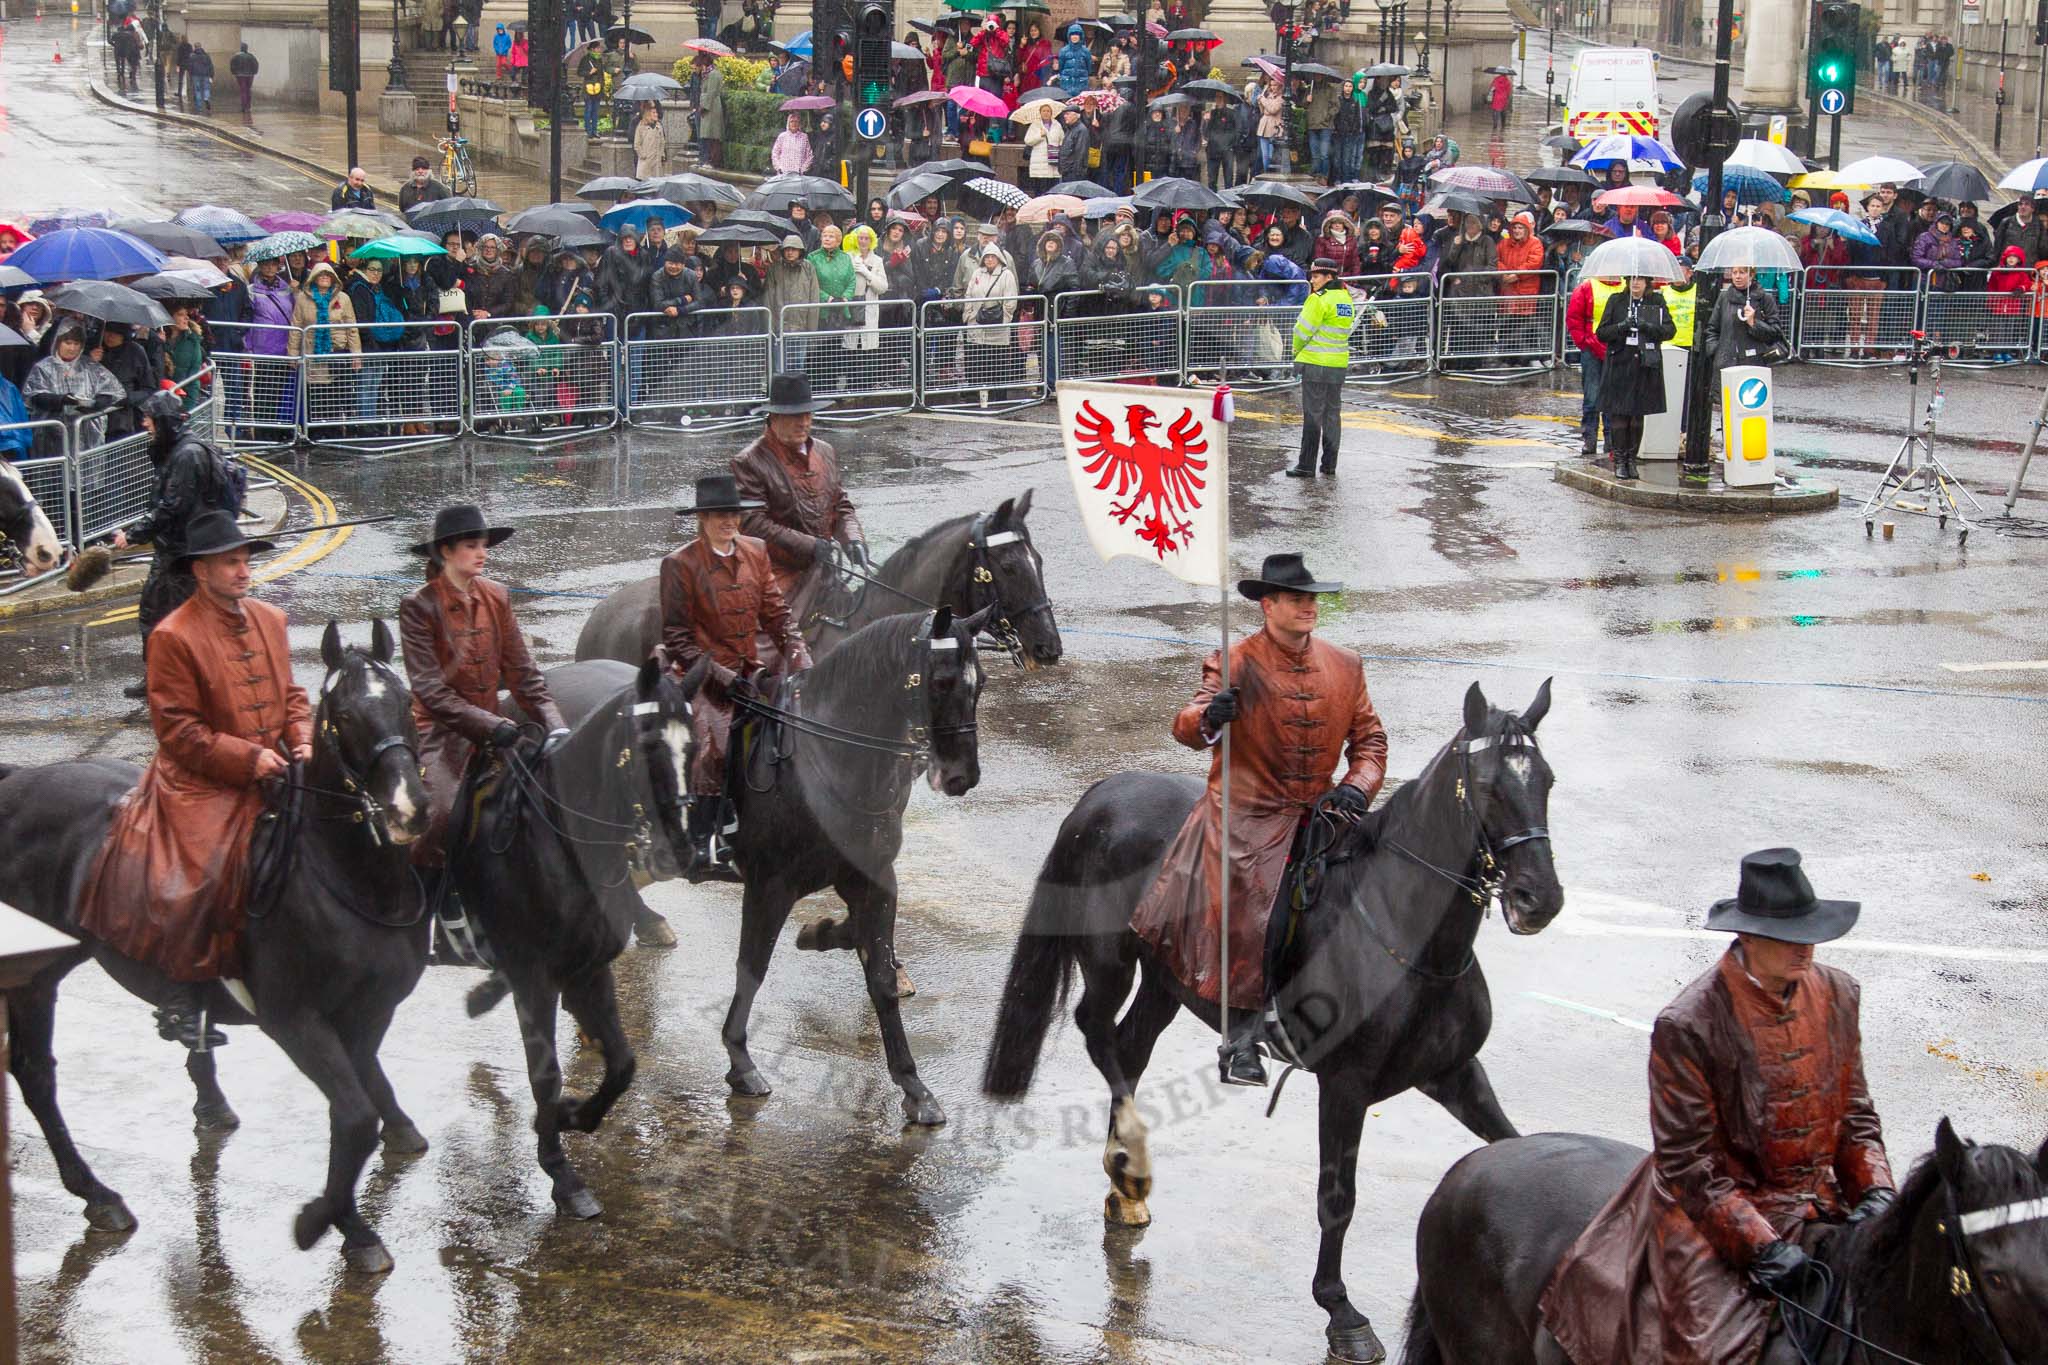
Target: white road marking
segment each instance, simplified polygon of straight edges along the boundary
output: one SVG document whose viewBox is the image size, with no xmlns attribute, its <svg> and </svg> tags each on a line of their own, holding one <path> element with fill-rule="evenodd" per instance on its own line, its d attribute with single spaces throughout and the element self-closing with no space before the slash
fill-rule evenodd
<svg viewBox="0 0 2048 1365">
<path fill-rule="evenodd" d="M 1851 936 L 1829 943 L 1828 952 L 1846 951 L 1974 961 L 2048 965 L 2048 950 L 1913 943 Z M 1732 936 L 1725 931 L 1617 923 L 1568 915 L 1557 920 L 1550 931 L 1586 937 L 1615 936 L 1672 939 L 1687 939 L 1728 942 Z"/>
<path fill-rule="evenodd" d="M 1535 991 L 1524 991 L 1524 996 L 1550 1004 L 1613 1022 L 1636 1031 L 1647 1033 L 1652 1031 L 1651 1024 L 1622 1015 L 1610 1010 Z"/>
<path fill-rule="evenodd" d="M 2048 660 L 2027 661 L 1975 662 L 1962 663 L 1944 662 L 1940 665 L 1943 670 L 1955 673 L 1970 673 L 2004 671 L 2048 671 Z"/>
</svg>

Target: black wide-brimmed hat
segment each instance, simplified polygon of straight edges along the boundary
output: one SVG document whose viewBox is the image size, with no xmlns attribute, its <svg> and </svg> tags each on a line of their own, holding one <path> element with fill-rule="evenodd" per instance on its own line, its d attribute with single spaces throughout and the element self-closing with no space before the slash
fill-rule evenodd
<svg viewBox="0 0 2048 1365">
<path fill-rule="evenodd" d="M 1854 926 L 1860 914 L 1860 902 L 1817 899 L 1802 869 L 1800 853 L 1792 848 L 1772 848 L 1751 853 L 1742 858 L 1737 896 L 1714 903 L 1705 922 L 1707 929 L 1749 934 L 1796 944 L 1818 944 L 1840 938 Z"/>
<path fill-rule="evenodd" d="M 801 373 L 781 372 L 773 375 L 769 383 L 767 403 L 753 411 L 755 416 L 778 415 L 792 415 L 826 410 L 833 405 L 830 399 L 814 399 L 809 378 Z"/>
<path fill-rule="evenodd" d="M 413 554 L 429 555 L 437 545 L 452 539 L 462 539 L 480 535 L 485 536 L 488 546 L 494 547 L 514 534 L 513 528 L 487 525 L 480 508 L 472 504 L 455 504 L 443 508 L 436 514 L 430 538 L 410 547 Z"/>
<path fill-rule="evenodd" d="M 1317 581 L 1304 564 L 1302 555 L 1295 553 L 1267 555 L 1258 577 L 1239 580 L 1237 587 L 1242 595 L 1256 601 L 1271 591 L 1280 590 L 1316 594 L 1330 594 L 1342 591 L 1342 583 Z"/>
<path fill-rule="evenodd" d="M 765 507 L 763 501 L 741 498 L 734 474 L 724 473 L 702 476 L 695 483 L 695 505 L 677 509 L 680 515 L 725 511 L 743 511 Z"/>
<path fill-rule="evenodd" d="M 195 516 L 188 524 L 185 549 L 178 559 L 175 568 L 187 568 L 195 558 L 228 552 L 245 547 L 253 553 L 267 552 L 275 548 L 273 541 L 250 538 L 244 535 L 234 515 L 224 510 L 212 509 Z"/>
</svg>

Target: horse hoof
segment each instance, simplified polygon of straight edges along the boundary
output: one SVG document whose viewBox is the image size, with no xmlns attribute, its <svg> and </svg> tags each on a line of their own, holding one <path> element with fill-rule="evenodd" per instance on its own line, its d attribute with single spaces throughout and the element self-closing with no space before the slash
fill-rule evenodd
<svg viewBox="0 0 2048 1365">
<path fill-rule="evenodd" d="M 554 1195 L 554 1201 L 562 1212 L 575 1219 L 586 1220 L 597 1218 L 602 1212 L 601 1204 L 586 1187 L 565 1192 L 557 1190 Z"/>
<path fill-rule="evenodd" d="M 895 995 L 898 1000 L 913 998 L 916 994 L 916 989 L 905 967 L 899 963 L 895 966 L 895 980 L 894 985 Z"/>
<path fill-rule="evenodd" d="M 428 1150 L 428 1141 L 415 1125 L 408 1121 L 397 1123 L 387 1123 L 382 1130 L 382 1143 L 387 1153 L 402 1155 L 417 1155 Z"/>
<path fill-rule="evenodd" d="M 380 1241 L 361 1246 L 344 1246 L 343 1253 L 345 1262 L 350 1270 L 365 1274 L 378 1275 L 390 1273 L 394 1268 L 395 1263 L 391 1255 Z"/>
<path fill-rule="evenodd" d="M 1341 1328 L 1331 1325 L 1326 1331 L 1329 1348 L 1329 1359 L 1347 1365 L 1377 1365 L 1387 1359 L 1386 1351 L 1368 1321 L 1355 1327 Z"/>
<path fill-rule="evenodd" d="M 837 936 L 845 921 L 828 917 L 804 925 L 798 933 L 795 946 L 800 950 L 813 951 L 830 951 L 838 948 Z"/>
<path fill-rule="evenodd" d="M 938 1101 L 929 1095 L 919 1098 L 906 1095 L 901 1102 L 907 1126 L 930 1127 L 943 1126 L 947 1121 L 947 1117 Z"/>
<path fill-rule="evenodd" d="M 87 1204 L 84 1213 L 90 1229 L 97 1232 L 124 1233 L 134 1230 L 138 1222 L 119 1195 L 110 1195 L 106 1201 Z"/>
<path fill-rule="evenodd" d="M 228 1132 L 239 1128 L 241 1121 L 231 1107 L 224 1103 L 219 1105 L 194 1104 L 195 1129 L 204 1132 Z"/>
<path fill-rule="evenodd" d="M 295 1217 L 293 1229 L 294 1241 L 300 1250 L 308 1250 L 316 1244 L 332 1224 L 331 1208 L 324 1196 L 308 1202 Z"/>
<path fill-rule="evenodd" d="M 658 913 L 649 912 L 635 921 L 635 938 L 641 947 L 665 949 L 677 947 L 678 939 L 668 921 Z"/>
<path fill-rule="evenodd" d="M 1113 1226 L 1132 1227 L 1147 1227 L 1151 1221 L 1148 1204 L 1144 1199 L 1132 1199 L 1113 1191 L 1105 1199 L 1104 1212 L 1105 1222 Z"/>
<path fill-rule="evenodd" d="M 755 1068 L 749 1066 L 744 1069 L 734 1068 L 728 1071 L 726 1079 L 729 1086 L 735 1094 L 750 1098 L 761 1098 L 772 1094 L 772 1089 Z"/>
</svg>

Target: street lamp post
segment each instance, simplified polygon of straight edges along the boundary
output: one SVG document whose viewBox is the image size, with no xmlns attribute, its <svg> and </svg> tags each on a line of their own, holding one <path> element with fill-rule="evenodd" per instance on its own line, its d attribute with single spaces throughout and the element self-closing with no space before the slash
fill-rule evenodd
<svg viewBox="0 0 2048 1365">
<path fill-rule="evenodd" d="M 1429 38 L 1433 15 L 1433 0 L 1425 0 L 1425 13 L 1420 33 L 1420 39 L 1415 74 L 1426 77 L 1430 74 L 1429 59 Z"/>
<path fill-rule="evenodd" d="M 1546 129 L 1552 116 L 1554 96 L 1555 73 L 1554 64 L 1559 0 L 1551 0 L 1549 7 L 1549 39 L 1546 61 L 1545 83 L 1546 87 L 1546 104 L 1545 123 Z"/>
<path fill-rule="evenodd" d="M 391 54 L 388 65 L 388 85 L 393 88 L 405 88 L 408 83 L 408 76 L 401 51 L 401 29 L 403 14 L 404 0 L 392 0 L 391 31 Z"/>
<path fill-rule="evenodd" d="M 2007 43 L 2010 19 L 2002 19 L 2001 24 L 2001 36 L 1998 77 L 1995 95 L 1995 112 L 1993 142 L 1994 151 L 1999 150 L 2002 140 L 2002 130 L 2004 109 L 2006 102 L 2006 85 Z"/>
<path fill-rule="evenodd" d="M 1708 113 L 1709 142 L 1708 181 L 1700 230 L 1701 254 L 1726 225 L 1723 215 L 1723 164 L 1734 143 L 1727 125 L 1734 120 L 1729 104 L 1734 0 L 1719 0 L 1718 8 L 1713 93 Z M 1694 347 L 1689 356 L 1685 396 L 1685 436 L 1679 470 L 1680 484 L 1697 488 L 1707 485 L 1710 465 L 1710 383 L 1712 367 L 1697 346 L 1701 333 L 1696 330 Z M 1711 317 L 1719 286 L 1710 278 L 1706 278 L 1695 301 L 1695 317 Z"/>
</svg>

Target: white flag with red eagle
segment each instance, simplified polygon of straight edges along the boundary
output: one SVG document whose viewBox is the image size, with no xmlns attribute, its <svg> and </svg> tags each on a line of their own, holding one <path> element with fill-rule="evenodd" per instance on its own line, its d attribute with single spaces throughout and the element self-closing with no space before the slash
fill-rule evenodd
<svg viewBox="0 0 2048 1365">
<path fill-rule="evenodd" d="M 1150 560 L 1188 583 L 1218 587 L 1226 580 L 1228 555 L 1228 423 L 1231 415 L 1229 389 L 1191 389 L 1066 380 L 1057 386 L 1058 407 L 1067 462 L 1086 531 L 1096 551 L 1106 560 L 1125 555 Z"/>
</svg>

